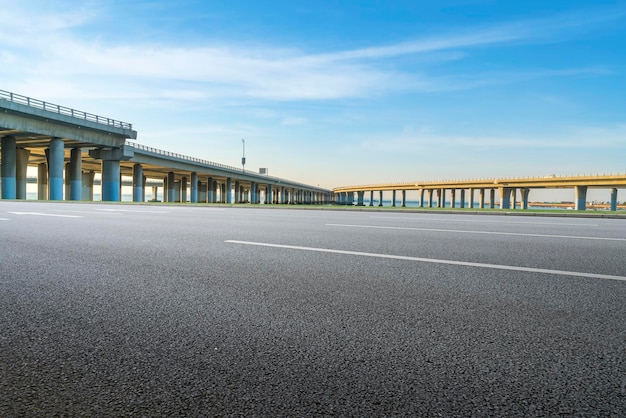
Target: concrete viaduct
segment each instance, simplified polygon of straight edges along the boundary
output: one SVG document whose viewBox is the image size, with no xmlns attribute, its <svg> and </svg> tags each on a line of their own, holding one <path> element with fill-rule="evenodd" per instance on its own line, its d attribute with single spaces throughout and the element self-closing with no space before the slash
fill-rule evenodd
<svg viewBox="0 0 626 418">
<path fill-rule="evenodd" d="M 501 209 L 515 209 L 518 195 L 520 199 L 521 209 L 528 209 L 529 195 L 531 188 L 573 188 L 575 192 L 575 210 L 586 210 L 586 196 L 588 188 L 603 188 L 611 190 L 610 210 L 617 211 L 617 189 L 626 187 L 626 175 L 600 175 L 596 176 L 581 176 L 561 177 L 551 176 L 536 178 L 524 178 L 446 181 L 380 184 L 372 185 L 346 186 L 333 189 L 337 204 L 354 205 L 355 201 L 354 197 L 356 192 L 356 203 L 360 207 L 364 205 L 364 196 L 366 192 L 370 192 L 370 203 L 372 207 L 375 193 L 379 193 L 379 206 L 382 206 L 383 196 L 383 191 L 392 191 L 392 206 L 396 206 L 396 192 L 402 192 L 401 202 L 402 206 L 406 206 L 406 191 L 413 190 L 419 192 L 419 207 L 444 207 L 448 194 L 451 207 L 455 208 L 458 200 L 460 209 L 466 207 L 473 208 L 477 202 L 480 209 L 485 207 L 485 193 L 489 194 L 489 208 L 495 208 L 495 192 L 498 191 Z"/>
<path fill-rule="evenodd" d="M 146 183 L 148 179 L 157 179 L 163 182 L 165 202 L 240 203 L 244 202 L 259 203 L 263 192 L 265 203 L 290 204 L 319 204 L 331 202 L 333 196 L 330 190 L 247 171 L 237 168 L 144 146 L 133 142 L 138 136 L 130 124 L 0 90 L 0 195 L 2 199 L 26 199 L 27 166 L 37 166 L 38 200 L 93 200 L 94 173 L 101 173 L 102 201 L 121 201 L 121 176 L 133 176 L 133 201 L 141 202 L 146 200 Z M 153 199 L 157 195 L 153 189 Z"/>
</svg>

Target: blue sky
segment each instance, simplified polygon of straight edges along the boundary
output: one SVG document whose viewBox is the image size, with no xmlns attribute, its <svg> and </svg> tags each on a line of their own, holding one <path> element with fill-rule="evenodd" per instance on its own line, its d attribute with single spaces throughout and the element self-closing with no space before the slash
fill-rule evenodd
<svg viewBox="0 0 626 418">
<path fill-rule="evenodd" d="M 71 1 L 3 0 L 0 17 L 0 89 L 133 123 L 140 143 L 239 167 L 245 137 L 247 169 L 269 168 L 269 174 L 330 188 L 345 185 L 405 181 L 626 172 L 626 3 L 621 1 L 501 1 L 479 0 L 435 1 L 190 1 Z"/>
</svg>

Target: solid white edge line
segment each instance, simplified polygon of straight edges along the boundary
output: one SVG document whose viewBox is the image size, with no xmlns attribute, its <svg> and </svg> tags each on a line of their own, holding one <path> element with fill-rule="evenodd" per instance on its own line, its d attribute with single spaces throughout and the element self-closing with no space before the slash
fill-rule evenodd
<svg viewBox="0 0 626 418">
<path fill-rule="evenodd" d="M 421 221 L 461 222 L 474 223 L 497 224 L 508 224 L 531 225 L 550 225 L 563 226 L 598 227 L 598 224 L 572 223 L 548 222 L 522 221 L 497 221 L 478 219 L 458 219 L 436 218 L 401 217 L 397 216 L 370 216 L 371 219 L 399 220 L 406 221 Z"/>
<path fill-rule="evenodd" d="M 372 229 L 410 230 L 415 231 L 435 232 L 458 233 L 478 234 L 489 235 L 523 236 L 528 237 L 554 238 L 569 239 L 592 240 L 617 241 L 626 242 L 626 238 L 595 237 L 573 236 L 560 235 L 538 234 L 504 232 L 465 230 L 453 230 L 429 228 L 399 227 L 387 226 L 360 225 L 347 224 L 324 224 L 327 226 Z"/>
<path fill-rule="evenodd" d="M 484 268 L 535 273 L 591 278 L 610 280 L 626 281 L 626 276 L 620 276 L 590 273 L 557 270 L 526 267 L 512 266 L 470 262 L 426 258 L 406 256 L 372 253 L 311 247 L 295 246 L 289 245 L 233 240 L 226 240 L 225 243 L 288 249 L 348 255 L 360 256 L 389 259 L 451 265 L 470 267 Z"/>
</svg>

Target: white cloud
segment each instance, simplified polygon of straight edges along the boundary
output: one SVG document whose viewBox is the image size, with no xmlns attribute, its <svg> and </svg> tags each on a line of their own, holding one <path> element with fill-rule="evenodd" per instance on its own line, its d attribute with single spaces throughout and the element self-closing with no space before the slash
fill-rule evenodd
<svg viewBox="0 0 626 418">
<path fill-rule="evenodd" d="M 10 68 L 4 78 L 38 96 L 67 97 L 75 91 L 85 94 L 85 89 L 96 98 L 107 97 L 151 98 L 158 97 L 169 100 L 199 101 L 216 97 L 246 98 L 276 100 L 319 100 L 352 97 L 368 97 L 395 91 L 440 91 L 474 88 L 489 84 L 510 82 L 522 78 L 563 76 L 593 70 L 584 68 L 558 71 L 538 71 L 521 74 L 481 74 L 441 77 L 424 73 L 392 70 L 381 65 L 381 60 L 404 55 L 441 54 L 441 59 L 459 59 L 462 55 L 455 49 L 485 46 L 539 38 L 547 32 L 558 31 L 587 24 L 581 15 L 569 15 L 550 20 L 529 21 L 471 30 L 395 44 L 318 54 L 308 54 L 303 51 L 262 46 L 245 46 L 223 43 L 184 48 L 170 45 L 138 43 L 109 44 L 103 39 L 85 38 L 79 29 L 98 19 L 98 8 L 69 8 L 60 12 L 28 10 L 12 2 L 0 12 L 0 20 L 10 23 L 0 26 L 0 49 L 3 62 L 21 67 L 18 75 Z M 610 17 L 597 15 L 592 23 Z M 20 24 L 27 14 L 29 25 Z"/>
</svg>

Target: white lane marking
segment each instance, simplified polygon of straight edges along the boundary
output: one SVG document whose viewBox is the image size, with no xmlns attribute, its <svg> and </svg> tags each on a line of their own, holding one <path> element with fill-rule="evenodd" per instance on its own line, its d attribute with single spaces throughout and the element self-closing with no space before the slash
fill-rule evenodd
<svg viewBox="0 0 626 418">
<path fill-rule="evenodd" d="M 51 210 L 54 212 L 73 213 L 77 213 L 92 214 L 92 215 L 97 213 L 93 211 L 89 211 L 69 210 Z M 109 213 L 105 213 L 103 214 L 112 215 L 118 215 L 118 216 L 122 215 L 121 213 L 111 212 Z"/>
<path fill-rule="evenodd" d="M 82 218 L 82 216 L 75 215 L 71 215 L 51 214 L 47 213 L 31 212 L 7 212 L 9 213 L 17 215 L 25 215 L 42 216 L 55 217 L 76 218 Z"/>
<path fill-rule="evenodd" d="M 592 240 L 619 241 L 626 241 L 626 238 L 594 237 L 575 236 L 559 235 L 539 234 L 515 233 L 509 232 L 478 231 L 472 230 L 452 230 L 446 229 L 424 228 L 404 227 L 382 226 L 363 225 L 341 224 L 326 224 L 326 226 L 343 227 L 353 228 L 376 229 L 405 230 L 414 231 L 436 232 L 459 233 L 493 235 L 520 236 L 530 237 L 553 238 L 571 239 Z"/>
<path fill-rule="evenodd" d="M 95 210 L 104 212 L 113 213 L 123 212 L 136 213 L 150 213 L 161 214 L 165 214 L 170 213 L 166 211 L 150 210 L 142 210 L 122 209 L 97 209 Z"/>
<path fill-rule="evenodd" d="M 591 278 L 626 281 L 626 276 L 620 276 L 580 272 L 557 270 L 527 267 L 513 266 L 459 261 L 416 257 L 396 255 L 373 253 L 330 249 L 276 244 L 246 241 L 230 240 L 226 240 L 225 243 L 288 249 L 317 252 L 369 257 L 419 262 L 483 268 L 546 274 Z"/>
<path fill-rule="evenodd" d="M 594 227 L 598 227 L 598 224 L 588 224 L 582 223 L 578 224 L 572 223 L 546 222 L 522 221 L 523 222 L 515 221 L 491 221 L 476 219 L 477 220 L 469 219 L 457 219 L 437 218 L 395 217 L 390 217 L 372 216 L 372 219 L 400 220 L 405 221 L 405 220 L 412 221 L 433 221 L 456 222 L 490 223 L 498 224 L 502 223 L 507 224 L 520 224 L 543 225 L 550 225 L 573 226 Z"/>
</svg>

